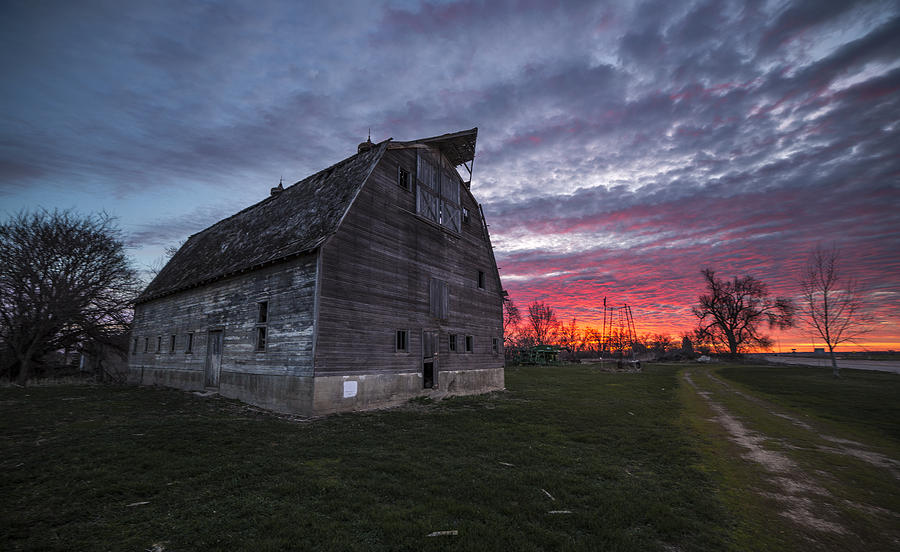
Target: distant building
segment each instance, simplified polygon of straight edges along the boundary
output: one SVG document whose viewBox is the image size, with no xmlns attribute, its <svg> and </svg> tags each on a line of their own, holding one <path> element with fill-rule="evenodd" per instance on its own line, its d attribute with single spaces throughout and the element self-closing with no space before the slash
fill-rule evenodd
<svg viewBox="0 0 900 552">
<path fill-rule="evenodd" d="M 482 210 L 455 168 L 464 165 L 470 174 L 478 129 L 407 142 L 364 142 L 354 155 L 291 186 L 273 188 L 270 197 L 190 237 L 137 300 L 129 358 L 129 381 L 188 389 L 215 389 L 222 395 L 278 411 L 313 415 L 394 405 L 420 395 L 479 393 L 504 388 L 501 284 Z"/>
</svg>

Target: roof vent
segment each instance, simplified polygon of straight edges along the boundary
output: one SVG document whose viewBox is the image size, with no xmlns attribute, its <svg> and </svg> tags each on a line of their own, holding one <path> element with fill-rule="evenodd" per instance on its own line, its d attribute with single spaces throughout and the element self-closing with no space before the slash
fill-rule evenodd
<svg viewBox="0 0 900 552">
<path fill-rule="evenodd" d="M 276 187 L 271 188 L 270 192 L 270 196 L 273 197 L 278 195 L 284 190 L 283 183 L 283 176 L 280 181 L 278 186 Z"/>
</svg>

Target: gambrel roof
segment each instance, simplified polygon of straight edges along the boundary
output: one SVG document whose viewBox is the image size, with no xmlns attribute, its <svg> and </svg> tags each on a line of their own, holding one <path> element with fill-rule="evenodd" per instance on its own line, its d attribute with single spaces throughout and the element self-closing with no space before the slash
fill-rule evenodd
<svg viewBox="0 0 900 552">
<path fill-rule="evenodd" d="M 336 232 L 353 201 L 389 146 L 389 138 L 295 184 L 191 236 L 135 301 L 141 303 L 182 290 L 201 285 L 229 276 L 258 268 L 315 250 Z M 460 164 L 472 160 L 477 129 L 409 142 L 393 143 L 400 146 L 422 143 L 439 149 L 454 163 Z"/>
</svg>

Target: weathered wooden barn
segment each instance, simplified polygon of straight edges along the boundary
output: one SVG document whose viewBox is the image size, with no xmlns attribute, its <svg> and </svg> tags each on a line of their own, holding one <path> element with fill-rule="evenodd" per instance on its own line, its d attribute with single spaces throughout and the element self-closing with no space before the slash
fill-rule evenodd
<svg viewBox="0 0 900 552">
<path fill-rule="evenodd" d="M 291 186 L 273 188 L 270 196 L 190 237 L 142 293 L 136 305 L 129 363 L 129 380 L 193 390 L 214 389 L 222 395 L 278 411 L 313 415 L 394 405 L 420 395 L 473 394 L 503 388 L 502 289 L 483 212 L 459 172 L 464 166 L 470 178 L 478 128 L 420 140 L 363 142 L 354 155 Z"/>
</svg>

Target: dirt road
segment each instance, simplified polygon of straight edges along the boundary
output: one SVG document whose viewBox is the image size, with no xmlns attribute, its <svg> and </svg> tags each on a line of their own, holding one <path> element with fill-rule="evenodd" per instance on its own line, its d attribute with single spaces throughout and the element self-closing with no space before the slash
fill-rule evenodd
<svg viewBox="0 0 900 552">
<path fill-rule="evenodd" d="M 888 526 L 897 526 L 898 532 L 885 536 L 887 543 L 900 549 L 900 513 L 869 503 L 858 492 L 848 474 L 850 468 L 863 477 L 874 477 L 883 481 L 887 488 L 900 489 L 900 461 L 885 455 L 875 447 L 838 435 L 800 414 L 785 409 L 739 388 L 714 375 L 714 366 L 696 366 L 684 371 L 681 379 L 706 403 L 712 415 L 707 421 L 717 423 L 742 453 L 734 461 L 739 464 L 747 460 L 758 477 L 757 484 L 746 490 L 772 502 L 782 517 L 791 521 L 812 545 L 811 549 L 831 549 L 843 540 L 859 542 L 861 536 L 850 529 L 845 521 L 848 515 L 877 517 Z"/>
</svg>

